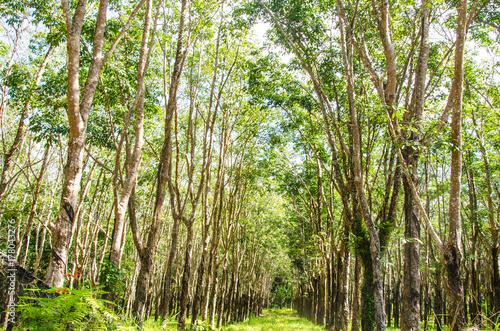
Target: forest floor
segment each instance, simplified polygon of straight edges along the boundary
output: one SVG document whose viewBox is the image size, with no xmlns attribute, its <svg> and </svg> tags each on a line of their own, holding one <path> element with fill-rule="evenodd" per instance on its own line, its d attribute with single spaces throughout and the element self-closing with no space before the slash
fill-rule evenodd
<svg viewBox="0 0 500 331">
<path fill-rule="evenodd" d="M 284 308 L 286 309 L 265 309 L 259 317 L 252 317 L 247 321 L 224 326 L 218 331 L 300 331 L 325 331 L 324 327 L 314 324 L 305 318 L 300 318 L 295 310 Z M 158 325 L 153 322 L 153 320 L 149 320 L 145 324 L 144 330 L 147 331 L 159 330 Z M 177 330 L 175 321 L 172 321 L 172 323 L 168 323 L 166 331 Z M 387 331 L 396 331 L 401 329 L 395 328 L 387 328 Z M 200 325 L 199 330 L 209 330 L 209 329 Z"/>
<path fill-rule="evenodd" d="M 224 326 L 218 331 L 327 331 L 323 326 L 316 325 L 305 318 L 300 318 L 295 310 L 286 308 L 282 309 L 265 309 L 259 317 L 252 317 L 247 321 Z M 148 319 L 145 323 L 143 331 L 156 331 L 161 330 L 172 331 L 177 330 L 177 323 L 175 319 L 166 324 L 166 328 L 162 328 L 160 323 L 153 320 L 155 319 Z M 428 322 L 428 330 L 436 330 L 433 319 Z M 387 327 L 386 331 L 400 331 L 400 328 Z M 209 330 L 207 326 L 200 325 L 197 330 Z M 129 330 L 127 327 L 120 330 Z M 483 330 L 494 330 L 492 329 L 480 329 Z M 135 330 L 135 328 L 130 328 L 130 330 Z M 421 330 L 424 330 L 423 324 Z M 447 329 L 445 325 L 443 330 Z"/>
<path fill-rule="evenodd" d="M 225 326 L 220 331 L 293 331 L 297 330 L 304 331 L 325 331 L 324 327 L 315 324 L 304 318 L 300 318 L 295 310 L 284 308 L 286 309 L 272 309 L 264 310 L 260 317 L 251 317 L 248 321 Z M 387 330 L 398 330 L 400 329 L 389 328 Z"/>
<path fill-rule="evenodd" d="M 229 331 L 286 331 L 290 330 L 319 331 L 324 331 L 325 329 L 320 326 L 316 325 L 304 318 L 299 318 L 295 310 L 287 309 L 269 309 L 263 311 L 262 315 L 258 317 L 251 317 L 248 321 L 225 326 L 220 330 Z"/>
</svg>

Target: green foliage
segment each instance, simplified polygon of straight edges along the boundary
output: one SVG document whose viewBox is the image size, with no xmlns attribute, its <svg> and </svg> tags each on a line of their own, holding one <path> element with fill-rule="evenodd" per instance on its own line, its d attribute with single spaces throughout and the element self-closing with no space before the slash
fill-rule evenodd
<svg viewBox="0 0 500 331">
<path fill-rule="evenodd" d="M 290 304 L 292 297 L 292 289 L 291 282 L 281 277 L 276 277 L 273 283 L 273 286 L 271 290 L 272 305 L 273 307 L 282 308 L 285 306 Z"/>
<path fill-rule="evenodd" d="M 110 262 L 109 259 L 104 259 L 100 275 L 100 280 L 101 284 L 104 284 L 107 288 L 111 288 L 115 294 L 120 294 L 123 289 L 122 287 L 123 271 Z"/>
<path fill-rule="evenodd" d="M 86 289 L 73 289 L 64 288 L 60 289 L 51 289 L 44 291 L 34 291 L 34 295 L 41 295 L 37 298 L 29 297 L 21 297 L 22 301 L 19 305 L 19 311 L 21 315 L 21 330 L 40 331 L 54 331 L 71 329 L 72 330 L 107 330 L 118 317 L 105 305 L 113 303 L 99 298 L 103 292 L 98 290 Z"/>
</svg>

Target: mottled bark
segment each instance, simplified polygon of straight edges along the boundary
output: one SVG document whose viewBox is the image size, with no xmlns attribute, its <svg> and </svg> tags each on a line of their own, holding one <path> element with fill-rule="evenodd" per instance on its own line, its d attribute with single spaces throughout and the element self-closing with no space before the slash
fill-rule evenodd
<svg viewBox="0 0 500 331">
<path fill-rule="evenodd" d="M 409 170 L 411 171 L 411 176 L 405 176 L 403 179 L 403 184 L 405 195 L 404 205 L 405 227 L 404 262 L 403 295 L 401 329 L 405 331 L 412 331 L 420 329 L 420 272 L 419 268 L 420 260 L 420 229 L 419 210 L 408 181 L 412 180 L 415 187 L 418 187 L 417 171 L 420 152 L 409 143 L 403 151 L 403 157 Z M 421 135 L 421 121 L 423 117 L 427 67 L 430 49 L 429 44 L 429 17 L 430 9 L 428 1 L 423 1 L 421 8 L 421 37 L 419 57 L 417 63 L 415 82 L 410 110 L 406 111 L 404 121 L 407 126 L 412 122 L 413 129 L 408 132 L 408 140 L 415 142 L 419 142 Z"/>
<path fill-rule="evenodd" d="M 163 292 L 159 308 L 161 316 L 165 318 L 168 314 L 170 308 L 171 294 L 171 283 L 173 266 L 175 259 L 177 251 L 178 238 L 179 234 L 180 218 L 178 217 L 174 217 L 171 234 L 170 241 L 170 248 L 168 256 L 167 264 L 165 272 L 163 279 L 164 280 L 163 287 Z"/>
<path fill-rule="evenodd" d="M 137 71 L 137 88 L 135 100 L 131 110 L 126 118 L 122 137 L 117 150 L 115 164 L 114 181 L 114 192 L 115 196 L 114 207 L 115 218 L 112 238 L 110 250 L 109 260 L 116 268 L 120 268 L 122 253 L 122 240 L 124 235 L 125 217 L 130 196 L 135 185 L 142 156 L 142 149 L 144 141 L 144 112 L 145 90 L 145 78 L 149 63 L 149 59 L 154 43 L 154 31 L 148 48 L 148 43 L 150 32 L 152 5 L 152 1 L 147 1 L 146 12 L 144 23 L 141 46 Z M 118 182 L 120 167 L 120 154 L 123 143 L 126 139 L 128 145 L 128 139 L 124 136 L 127 134 L 133 109 L 135 112 L 135 122 L 134 126 L 135 138 L 135 144 L 130 155 L 130 146 L 126 146 L 128 150 L 125 165 L 126 174 L 122 184 L 122 188 L 121 193 L 118 193 Z"/>
<path fill-rule="evenodd" d="M 35 189 L 33 193 L 32 204 L 28 218 L 27 224 L 23 235 L 22 242 L 22 246 L 20 250 L 21 255 L 18 260 L 21 267 L 25 267 L 26 259 L 27 258 L 30 241 L 31 231 L 36 212 L 40 190 L 44 175 L 47 168 L 49 157 L 50 150 L 50 146 L 47 145 L 44 153 L 43 160 L 39 175 L 37 181 Z"/>
<path fill-rule="evenodd" d="M 353 299 L 353 305 L 351 314 L 351 331 L 360 331 L 360 318 L 359 320 L 360 314 L 360 291 L 361 269 L 361 264 L 358 257 L 356 257 L 355 262 L 354 280 Z"/>
<path fill-rule="evenodd" d="M 191 273 L 191 264 L 193 245 L 193 222 L 186 224 L 187 230 L 187 237 L 185 245 L 185 250 L 184 267 L 182 279 L 182 283 L 180 303 L 180 308 L 178 318 L 178 330 L 184 330 L 185 326 L 185 322 L 188 310 L 188 300 L 189 284 Z"/>
<path fill-rule="evenodd" d="M 184 30 L 187 0 L 183 0 L 181 6 L 180 19 L 175 57 L 174 68 L 170 80 L 170 85 L 168 89 L 168 98 L 166 91 L 167 82 L 165 77 L 164 87 L 165 91 L 164 95 L 166 104 L 165 127 L 165 135 L 157 171 L 157 182 L 153 215 L 148 235 L 148 240 L 147 244 L 144 248 L 146 259 L 153 259 L 157 249 L 157 245 L 159 238 L 159 233 L 162 217 L 162 211 L 166 195 L 166 189 L 172 174 L 172 122 L 174 114 L 177 109 L 177 94 L 186 53 L 184 50 Z M 134 303 L 134 311 L 142 324 L 143 311 L 138 309 L 143 309 L 145 297 L 136 297 L 136 303 Z M 164 318 L 168 311 L 168 305 L 170 301 L 170 291 L 166 292 L 162 308 L 161 314 Z M 144 291 L 144 287 L 149 282 L 149 278 L 147 282 L 137 280 L 137 291 Z M 170 288 L 171 277 L 165 277 L 166 284 L 164 284 L 164 288 Z M 176 251 L 176 247 L 177 241 L 171 242 L 171 251 Z M 172 207 L 174 204 L 174 196 L 170 195 L 170 200 Z M 175 221 L 179 219 L 179 215 L 173 215 Z M 172 259 L 172 265 L 174 258 L 169 259 L 169 264 Z M 171 267 L 167 265 L 167 272 Z M 178 234 L 174 230 L 172 234 Z M 145 274 L 148 278 L 150 274 Z"/>
<path fill-rule="evenodd" d="M 52 253 L 46 275 L 46 282 L 51 286 L 62 287 L 64 282 L 64 276 L 66 272 L 69 248 L 71 243 L 75 212 L 82 173 L 83 156 L 86 134 L 86 121 L 90 109 L 80 109 L 79 65 L 81 32 L 86 8 L 86 0 L 79 0 L 77 4 L 73 18 L 71 18 L 68 0 L 62 0 L 62 4 L 68 33 L 67 38 L 67 52 L 68 58 L 67 62 L 68 72 L 67 99 L 67 112 L 69 124 L 69 135 L 67 159 L 63 174 L 64 178 L 59 214 L 55 222 L 52 226 Z M 94 55 L 91 66 L 100 65 L 102 52 L 104 27 L 108 0 L 100 0 L 98 18 L 96 25 L 94 41 Z"/>
<path fill-rule="evenodd" d="M 200 261 L 198 268 L 197 275 L 197 279 L 195 287 L 195 290 L 192 307 L 191 324 L 194 328 L 196 326 L 200 308 L 203 282 L 204 277 L 205 273 L 206 263 L 208 252 L 209 237 L 208 234 L 208 227 L 204 231 L 204 236 L 202 244 L 202 249 Z M 207 284 L 208 287 L 208 281 Z"/>
<path fill-rule="evenodd" d="M 93 40 L 92 59 L 81 98 L 79 77 L 80 67 L 80 53 L 81 33 L 87 5 L 87 0 L 79 0 L 72 17 L 68 0 L 61 0 L 67 32 L 67 66 L 68 70 L 67 89 L 67 111 L 69 126 L 69 132 L 67 158 L 63 173 L 63 179 L 62 192 L 59 213 L 55 222 L 51 225 L 52 237 L 52 252 L 46 274 L 46 281 L 49 285 L 59 287 L 63 285 L 67 267 L 68 253 L 74 229 L 74 218 L 82 174 L 83 156 L 87 131 L 87 124 L 100 73 L 106 60 L 113 54 L 117 44 L 130 26 L 138 10 L 145 0 L 140 2 L 130 17 L 126 25 L 114 42 L 112 47 L 105 56 L 103 56 L 104 38 L 108 0 L 100 0 L 97 14 Z"/>
<path fill-rule="evenodd" d="M 383 289 L 383 281 L 381 265 L 381 253 L 380 240 L 377 227 L 372 217 L 370 208 L 366 198 L 365 189 L 363 181 L 363 173 L 360 161 L 361 146 L 360 135 L 356 111 L 356 107 L 352 69 L 353 69 L 352 60 L 348 54 L 350 46 L 345 39 L 344 31 L 341 24 L 341 33 L 343 61 L 346 76 L 349 104 L 350 124 L 352 129 L 353 143 L 352 155 L 351 156 L 354 167 L 354 182 L 358 196 L 362 216 L 367 228 L 370 240 L 370 246 L 371 264 L 373 275 L 373 302 L 375 313 L 376 331 L 385 331 L 385 318 Z M 365 262 L 365 274 L 367 271 Z"/>
<path fill-rule="evenodd" d="M 461 205 L 460 189 L 462 173 L 462 108 L 464 65 L 463 61 L 466 35 L 467 11 L 467 2 L 464 0 L 460 0 L 458 10 L 457 35 L 455 54 L 455 62 L 454 75 L 448 103 L 452 109 L 451 138 L 452 146 L 449 203 L 449 236 L 443 252 L 444 264 L 447 272 L 448 284 L 449 305 L 448 324 L 451 331 L 460 330 L 464 326 L 465 317 L 465 312 L 463 286 L 460 269 L 462 260 L 461 244 L 462 234 Z"/>
</svg>

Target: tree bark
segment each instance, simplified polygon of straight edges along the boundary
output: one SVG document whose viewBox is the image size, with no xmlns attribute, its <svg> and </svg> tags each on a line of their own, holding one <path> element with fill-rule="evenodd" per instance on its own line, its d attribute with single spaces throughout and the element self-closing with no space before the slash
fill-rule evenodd
<svg viewBox="0 0 500 331">
<path fill-rule="evenodd" d="M 64 169 L 64 180 L 59 213 L 55 223 L 52 228 L 52 252 L 46 276 L 46 282 L 51 286 L 62 287 L 67 266 L 68 252 L 72 237 L 72 231 L 74 223 L 75 210 L 82 173 L 83 155 L 85 143 L 87 121 L 90 109 L 80 108 L 79 66 L 81 33 L 86 7 L 86 0 L 79 0 L 73 18 L 70 17 L 69 4 L 67 0 L 62 0 L 62 4 L 68 32 L 67 38 L 68 70 L 67 105 L 67 111 L 70 130 L 69 135 L 67 159 Z M 100 65 L 102 57 L 103 36 L 108 0 L 100 0 L 99 10 L 94 39 L 94 55 L 91 66 Z M 95 90 L 87 92 L 93 94 Z M 89 79 L 91 74 L 89 70 Z"/>
<path fill-rule="evenodd" d="M 357 116 L 352 70 L 352 61 L 349 60 L 348 51 L 348 45 L 345 40 L 345 37 L 341 22 L 341 32 L 343 60 L 346 76 L 349 104 L 350 122 L 352 129 L 353 143 L 352 156 L 352 160 L 354 167 L 354 182 L 358 195 L 362 217 L 367 227 L 370 240 L 370 251 L 373 276 L 373 288 L 376 330 L 381 331 L 385 331 L 385 318 L 383 290 L 383 281 L 381 265 L 381 256 L 380 239 L 378 233 L 377 227 L 372 217 L 368 202 L 366 198 L 365 190 L 363 182 L 363 176 L 360 161 L 361 146 L 360 135 Z M 365 263 L 365 273 L 367 272 Z"/>
<path fill-rule="evenodd" d="M 187 237 L 185 245 L 186 249 L 185 254 L 184 265 L 184 269 L 182 279 L 182 283 L 180 303 L 180 309 L 178 319 L 178 330 L 184 330 L 185 326 L 185 322 L 188 310 L 188 303 L 189 285 L 191 273 L 191 264 L 193 245 L 193 222 L 186 224 L 187 230 Z"/>
<path fill-rule="evenodd" d="M 172 173 L 172 120 L 177 108 L 177 94 L 186 53 L 183 49 L 184 45 L 184 29 L 187 0 L 182 0 L 180 19 L 175 59 L 174 68 L 171 78 L 168 93 L 168 100 L 166 100 L 165 136 L 157 172 L 157 181 L 155 202 L 152 221 L 149 229 L 147 245 L 144 248 L 144 262 L 141 258 L 141 264 L 147 269 L 151 263 L 156 253 L 163 207 L 166 195 L 166 188 Z M 144 317 L 144 312 L 145 296 L 136 297 L 134 305 L 134 313 L 138 318 L 141 324 Z M 137 282 L 137 292 L 145 292 L 149 281 L 150 273 L 143 271 L 141 265 L 141 271 L 138 277 L 144 276 L 149 278 L 146 282 L 139 278 Z M 174 205 L 174 198 L 171 194 L 170 198 L 172 206 Z M 165 277 L 166 282 L 171 282 L 170 277 Z M 168 304 L 170 298 L 168 296 L 165 301 Z M 174 220 L 179 216 L 173 214 Z M 177 248 L 172 245 L 171 250 Z M 170 287 L 169 283 L 166 287 Z M 167 99 L 166 92 L 165 99 Z M 165 315 L 165 308 L 163 312 Z"/>
<path fill-rule="evenodd" d="M 417 331 L 420 327 L 420 289 L 421 287 L 419 266 L 420 262 L 420 221 L 418 216 L 419 212 L 418 207 L 414 199 L 411 187 L 408 182 L 410 177 L 415 187 L 418 187 L 418 178 L 417 173 L 419 156 L 420 152 L 412 147 L 410 142 L 403 151 L 403 157 L 408 168 L 411 172 L 411 176 L 404 176 L 403 181 L 405 196 L 404 204 L 405 224 L 404 264 L 403 301 L 402 310 L 401 329 L 404 331 Z M 419 57 L 417 63 L 416 75 L 411 108 L 405 115 L 405 124 L 409 125 L 413 120 L 415 129 L 409 131 L 409 140 L 415 142 L 420 141 L 420 123 L 423 117 L 427 67 L 430 49 L 429 44 L 429 17 L 430 9 L 428 1 L 423 1 L 421 8 L 421 39 Z"/>
<path fill-rule="evenodd" d="M 467 1 L 461 0 L 458 8 L 457 39 L 455 53 L 455 65 L 451 91 L 448 101 L 452 110 L 451 136 L 452 142 L 452 154 L 450 179 L 449 222 L 449 236 L 443 252 L 444 258 L 444 264 L 447 271 L 449 303 L 449 314 L 448 323 L 450 330 L 455 331 L 461 330 L 464 324 L 465 316 L 463 285 L 460 271 L 462 256 L 461 247 L 462 229 L 461 222 L 461 204 L 460 189 L 462 173 L 462 108 L 464 65 L 463 62 L 466 34 L 467 12 Z"/>
<path fill-rule="evenodd" d="M 135 185 L 142 156 L 142 149 L 144 141 L 144 130 L 143 126 L 144 120 L 145 78 L 149 63 L 149 56 L 153 47 L 154 33 L 151 38 L 151 42 L 148 49 L 148 43 L 151 21 L 151 1 L 147 1 L 147 7 L 143 30 L 141 50 L 140 50 L 137 74 L 137 88 L 135 100 L 131 110 L 136 110 L 134 127 L 135 135 L 135 143 L 132 154 L 127 156 L 125 163 L 126 175 L 123 183 L 123 187 L 120 195 L 116 194 L 115 203 L 115 219 L 109 259 L 114 266 L 119 268 L 121 263 L 121 243 L 124 233 L 125 215 L 132 190 Z M 120 142 L 119 151 L 124 140 L 129 140 L 123 135 L 127 134 L 131 115 L 131 111 L 126 118 L 122 138 Z M 118 177 L 120 153 L 117 151 L 116 169 L 114 175 Z M 117 178 L 113 181 L 117 182 Z"/>
<path fill-rule="evenodd" d="M 356 257 L 355 260 L 354 282 L 353 293 L 353 302 L 352 315 L 351 319 L 352 321 L 351 327 L 351 331 L 359 331 L 360 327 L 359 323 L 360 321 L 359 317 L 360 315 L 360 290 L 361 268 L 361 264 L 358 257 Z"/>
</svg>

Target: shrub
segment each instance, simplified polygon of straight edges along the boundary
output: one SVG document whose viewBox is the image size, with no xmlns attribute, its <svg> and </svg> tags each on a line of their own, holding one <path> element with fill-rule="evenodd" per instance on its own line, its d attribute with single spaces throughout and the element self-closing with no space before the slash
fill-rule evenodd
<svg viewBox="0 0 500 331">
<path fill-rule="evenodd" d="M 36 290 L 32 291 L 35 297 L 21 297 L 22 301 L 18 306 L 18 310 L 21 316 L 21 330 L 39 331 L 80 330 L 106 330 L 119 318 L 105 306 L 113 303 L 99 298 L 104 291 L 83 288 L 83 289 L 74 289 L 62 288 L 60 289 L 51 289 L 42 291 Z"/>
</svg>

